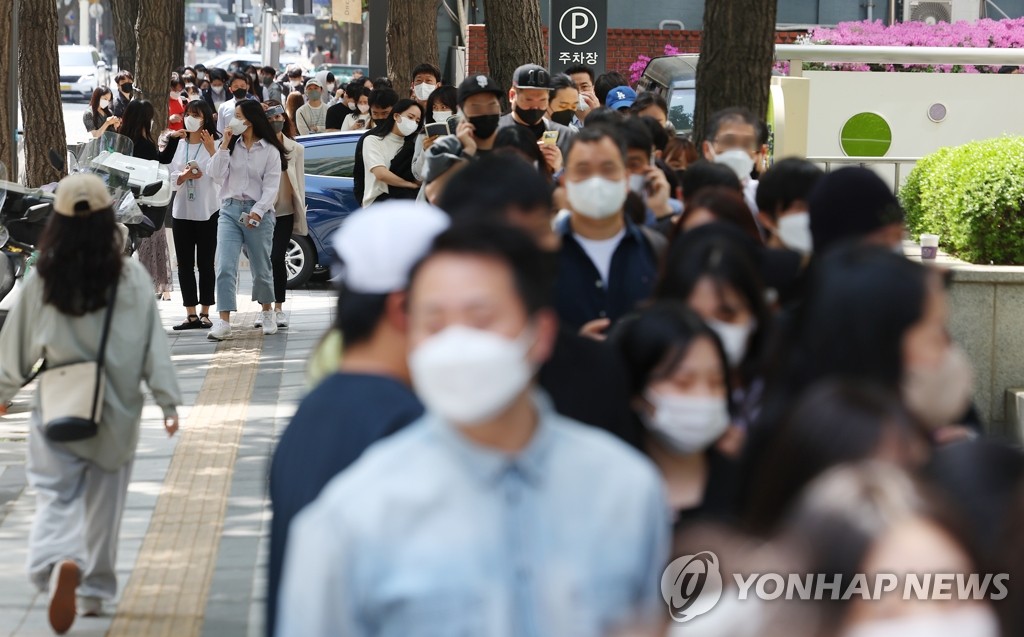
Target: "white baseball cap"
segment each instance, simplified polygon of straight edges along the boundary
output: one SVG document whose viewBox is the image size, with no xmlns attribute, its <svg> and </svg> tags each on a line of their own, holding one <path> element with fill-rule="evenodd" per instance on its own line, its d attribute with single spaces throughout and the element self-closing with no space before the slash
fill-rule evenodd
<svg viewBox="0 0 1024 637">
<path fill-rule="evenodd" d="M 335 280 L 344 284 L 347 290 L 358 293 L 373 294 L 386 294 L 404 289 L 408 282 L 409 273 L 415 264 L 427 254 L 434 239 L 449 227 L 450 219 L 443 211 L 427 203 L 408 200 L 390 200 L 358 210 L 346 219 L 331 239 L 339 260 Z"/>
</svg>

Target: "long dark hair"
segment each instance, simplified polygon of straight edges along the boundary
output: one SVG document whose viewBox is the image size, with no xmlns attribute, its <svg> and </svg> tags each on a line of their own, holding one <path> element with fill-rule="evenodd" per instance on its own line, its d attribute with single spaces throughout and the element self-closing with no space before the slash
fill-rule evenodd
<svg viewBox="0 0 1024 637">
<path fill-rule="evenodd" d="M 199 130 L 205 130 L 215 139 L 220 138 L 212 109 L 208 103 L 202 99 L 195 99 L 186 104 L 184 116 L 201 116 L 203 120 L 203 127 Z"/>
<path fill-rule="evenodd" d="M 108 87 L 103 86 L 95 88 L 90 99 L 89 107 L 94 119 L 94 123 L 98 121 L 102 114 L 100 111 L 99 102 L 104 95 L 109 95 L 110 102 L 113 103 L 113 95 L 111 90 Z M 110 113 L 110 104 L 108 104 L 107 113 Z M 102 123 L 96 123 L 97 129 Z"/>
<path fill-rule="evenodd" d="M 287 170 L 287 152 L 277 135 L 259 102 L 255 100 L 246 99 L 236 103 L 236 107 L 241 108 L 243 114 L 250 124 L 256 138 L 264 140 L 278 150 L 281 160 L 282 170 Z M 233 136 L 229 144 L 229 153 L 232 154 L 238 141 L 242 136 Z"/>
<path fill-rule="evenodd" d="M 282 107 L 283 111 L 281 114 L 284 120 L 284 127 L 282 131 L 284 135 L 290 139 L 294 140 L 296 133 L 295 125 L 288 113 L 283 104 L 277 100 L 267 100 L 262 103 L 271 107 L 278 106 Z"/>
<path fill-rule="evenodd" d="M 152 127 L 155 111 L 152 103 L 146 100 L 133 100 L 126 107 L 119 131 L 123 135 L 128 136 L 134 143 L 141 138 L 155 144 L 152 134 Z"/>
<path fill-rule="evenodd" d="M 43 300 L 65 315 L 80 316 L 99 310 L 107 305 L 109 290 L 120 275 L 123 268 L 120 243 L 117 236 L 113 208 L 109 208 L 84 216 L 72 217 L 56 214 L 52 215 L 44 230 L 38 247 L 40 255 L 36 266 L 43 281 Z"/>
</svg>

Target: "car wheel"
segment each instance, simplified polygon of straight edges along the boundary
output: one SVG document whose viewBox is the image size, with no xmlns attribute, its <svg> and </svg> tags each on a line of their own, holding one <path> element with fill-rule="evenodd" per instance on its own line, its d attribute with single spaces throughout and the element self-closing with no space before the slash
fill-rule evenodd
<svg viewBox="0 0 1024 637">
<path fill-rule="evenodd" d="M 287 289 L 299 288 L 308 282 L 313 272 L 316 261 L 316 255 L 312 244 L 308 237 L 297 236 L 293 235 L 286 250 L 285 259 L 285 265 L 287 273 Z"/>
</svg>

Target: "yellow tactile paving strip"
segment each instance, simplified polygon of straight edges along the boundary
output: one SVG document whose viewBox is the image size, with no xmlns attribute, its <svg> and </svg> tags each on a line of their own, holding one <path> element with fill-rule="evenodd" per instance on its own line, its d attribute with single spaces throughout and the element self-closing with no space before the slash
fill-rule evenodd
<svg viewBox="0 0 1024 637">
<path fill-rule="evenodd" d="M 137 560 L 118 607 L 107 637 L 191 637 L 200 635 L 227 505 L 238 447 L 257 373 L 263 338 L 261 330 L 234 327 L 240 325 L 251 326 L 255 313 L 235 316 L 233 336 L 218 345 L 195 405 L 185 422 Z"/>
</svg>

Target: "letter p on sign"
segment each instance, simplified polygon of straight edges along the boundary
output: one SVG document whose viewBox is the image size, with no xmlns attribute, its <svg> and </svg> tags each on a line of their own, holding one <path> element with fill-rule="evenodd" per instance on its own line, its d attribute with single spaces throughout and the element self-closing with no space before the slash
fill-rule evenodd
<svg viewBox="0 0 1024 637">
<path fill-rule="evenodd" d="M 559 21 L 559 30 L 564 40 L 570 44 L 578 46 L 585 45 L 596 37 L 598 29 L 596 17 L 590 9 L 581 6 L 577 6 L 569 9 L 563 13 Z"/>
</svg>

